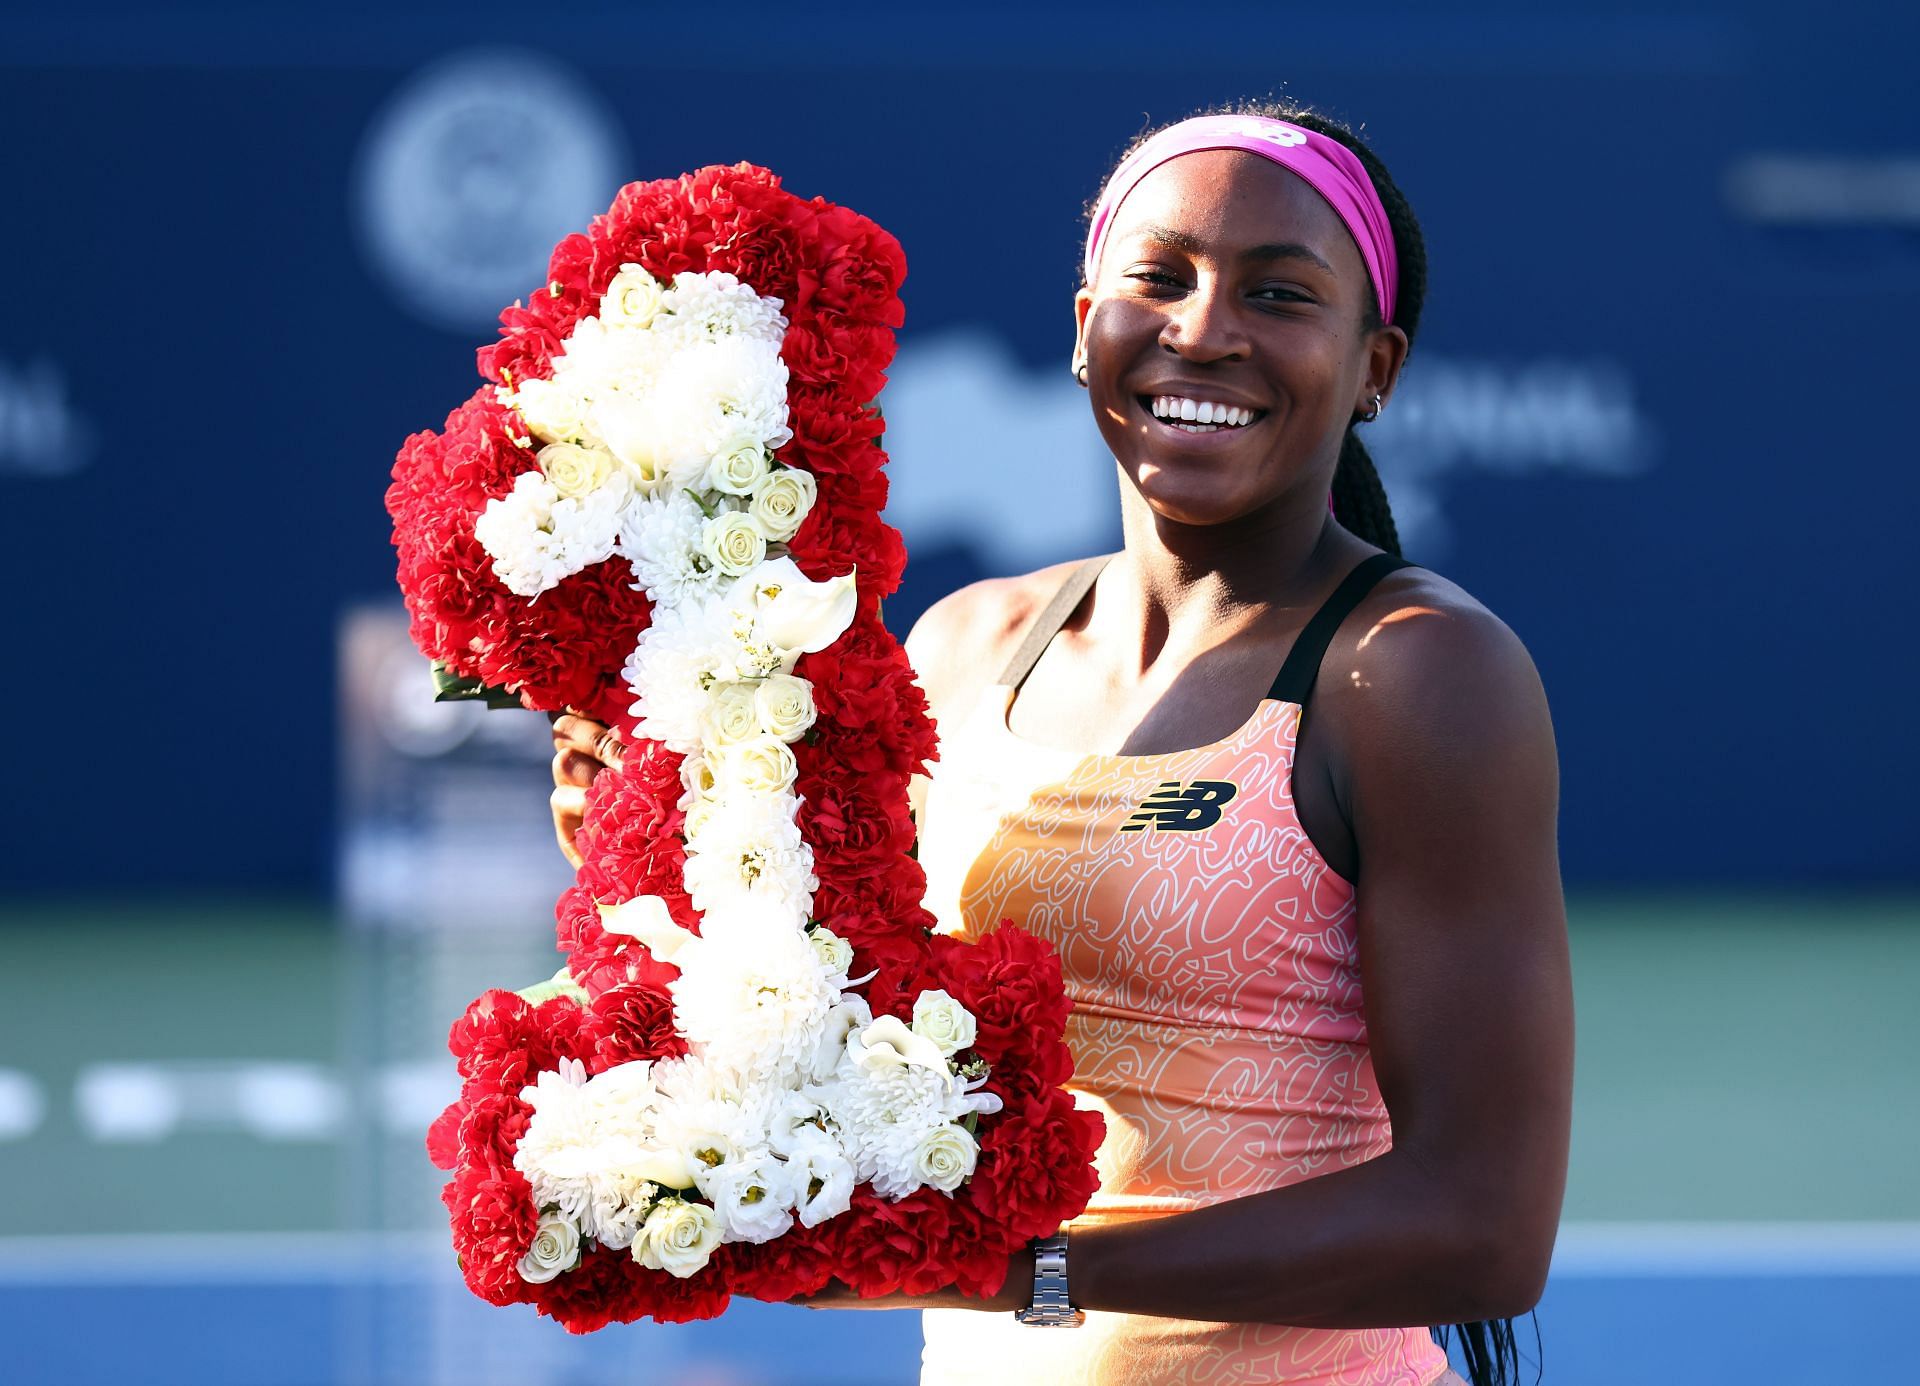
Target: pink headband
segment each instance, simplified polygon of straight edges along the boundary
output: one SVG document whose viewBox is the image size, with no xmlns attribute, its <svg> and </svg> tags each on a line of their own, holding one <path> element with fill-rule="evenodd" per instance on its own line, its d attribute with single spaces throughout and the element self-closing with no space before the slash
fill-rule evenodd
<svg viewBox="0 0 1920 1386">
<path fill-rule="evenodd" d="M 1147 173 L 1175 157 L 1204 150 L 1235 149 L 1257 154 L 1294 172 L 1318 192 L 1347 226 L 1362 256 L 1376 293 L 1382 322 L 1391 324 L 1397 289 L 1397 261 L 1391 225 L 1375 187 L 1358 157 L 1338 141 L 1291 123 L 1254 115 L 1194 116 L 1158 133 L 1122 162 L 1106 183 L 1091 223 L 1084 267 L 1089 284 L 1095 277 L 1106 233 L 1120 204 Z"/>
</svg>

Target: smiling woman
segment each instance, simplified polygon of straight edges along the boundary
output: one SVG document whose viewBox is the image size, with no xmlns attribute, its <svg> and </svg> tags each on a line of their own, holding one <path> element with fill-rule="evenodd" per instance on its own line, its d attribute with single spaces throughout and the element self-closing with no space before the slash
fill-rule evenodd
<svg viewBox="0 0 1920 1386">
<path fill-rule="evenodd" d="M 1390 402 L 1423 306 L 1426 262 L 1417 223 L 1380 163 L 1343 127 L 1299 109 L 1267 107 L 1187 120 L 1142 140 L 1110 176 L 1090 226 L 1073 359 L 1119 476 L 1125 546 L 1119 554 L 963 589 L 928 611 L 907 642 L 941 728 L 942 757 L 917 798 L 929 907 L 958 935 L 1018 917 L 1058 947 L 1076 1008 L 1069 1027 L 1078 1100 L 1106 1116 L 1100 1191 L 1086 1216 L 1015 1262 L 995 1301 L 926 1300 L 923 1382 L 1270 1382 L 1423 1386 L 1451 1378 L 1439 1340 L 1455 1324 L 1476 1386 L 1517 1376 L 1510 1321 L 1539 1299 L 1559 1217 L 1570 1121 L 1572 1001 L 1556 850 L 1557 773 L 1550 718 L 1532 661 L 1506 626 L 1450 581 L 1404 562 L 1377 477 L 1355 430 Z M 1082 1325 L 1034 1335 L 1030 1323 Z"/>
</svg>

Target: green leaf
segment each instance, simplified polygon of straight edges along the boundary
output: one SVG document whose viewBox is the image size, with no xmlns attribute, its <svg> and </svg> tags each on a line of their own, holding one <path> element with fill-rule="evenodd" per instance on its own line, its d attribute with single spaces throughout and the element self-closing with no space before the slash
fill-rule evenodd
<svg viewBox="0 0 1920 1386">
<path fill-rule="evenodd" d="M 460 675 L 454 672 L 443 661 L 433 660 L 431 666 L 435 702 L 466 701 L 484 701 L 490 709 L 520 708 L 522 704 L 517 694 L 501 687 L 487 684 L 477 678 Z"/>
</svg>

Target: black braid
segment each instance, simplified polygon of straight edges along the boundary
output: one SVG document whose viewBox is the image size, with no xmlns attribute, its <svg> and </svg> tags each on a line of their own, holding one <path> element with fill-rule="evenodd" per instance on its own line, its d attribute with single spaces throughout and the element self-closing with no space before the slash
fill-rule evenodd
<svg viewBox="0 0 1920 1386">
<path fill-rule="evenodd" d="M 1334 139 L 1353 152 L 1366 169 L 1385 207 L 1394 238 L 1398 269 L 1393 324 L 1401 328 L 1411 344 L 1417 332 L 1427 285 L 1427 253 L 1418 220 L 1382 162 L 1349 127 L 1289 101 L 1243 101 L 1196 114 L 1249 114 L 1284 120 Z M 1378 473 L 1357 431 L 1357 418 L 1344 433 L 1332 488 L 1336 521 L 1359 538 L 1397 556 L 1401 552 L 1397 529 Z M 1455 1334 L 1472 1386 L 1518 1386 L 1520 1365 L 1512 1318 L 1433 1327 L 1430 1331 L 1437 1344 L 1448 1349 Z M 1366 296 L 1367 329 L 1382 326 L 1372 295 Z M 1542 1355 L 1537 1314 L 1533 1316 L 1537 1365 Z M 1157 132 L 1151 128 L 1138 137 L 1125 153 L 1129 153 Z"/>
</svg>

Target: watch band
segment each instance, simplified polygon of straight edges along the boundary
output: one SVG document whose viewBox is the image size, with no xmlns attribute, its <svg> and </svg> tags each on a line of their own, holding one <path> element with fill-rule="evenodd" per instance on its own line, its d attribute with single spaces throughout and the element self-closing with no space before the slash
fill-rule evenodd
<svg viewBox="0 0 1920 1386">
<path fill-rule="evenodd" d="M 1068 1236 L 1064 1230 L 1050 1237 L 1038 1239 L 1033 1243 L 1035 1258 L 1033 1298 L 1029 1307 L 1015 1311 L 1016 1321 L 1031 1326 L 1081 1326 L 1085 1320 L 1085 1313 L 1071 1304 L 1066 1266 Z"/>
</svg>

